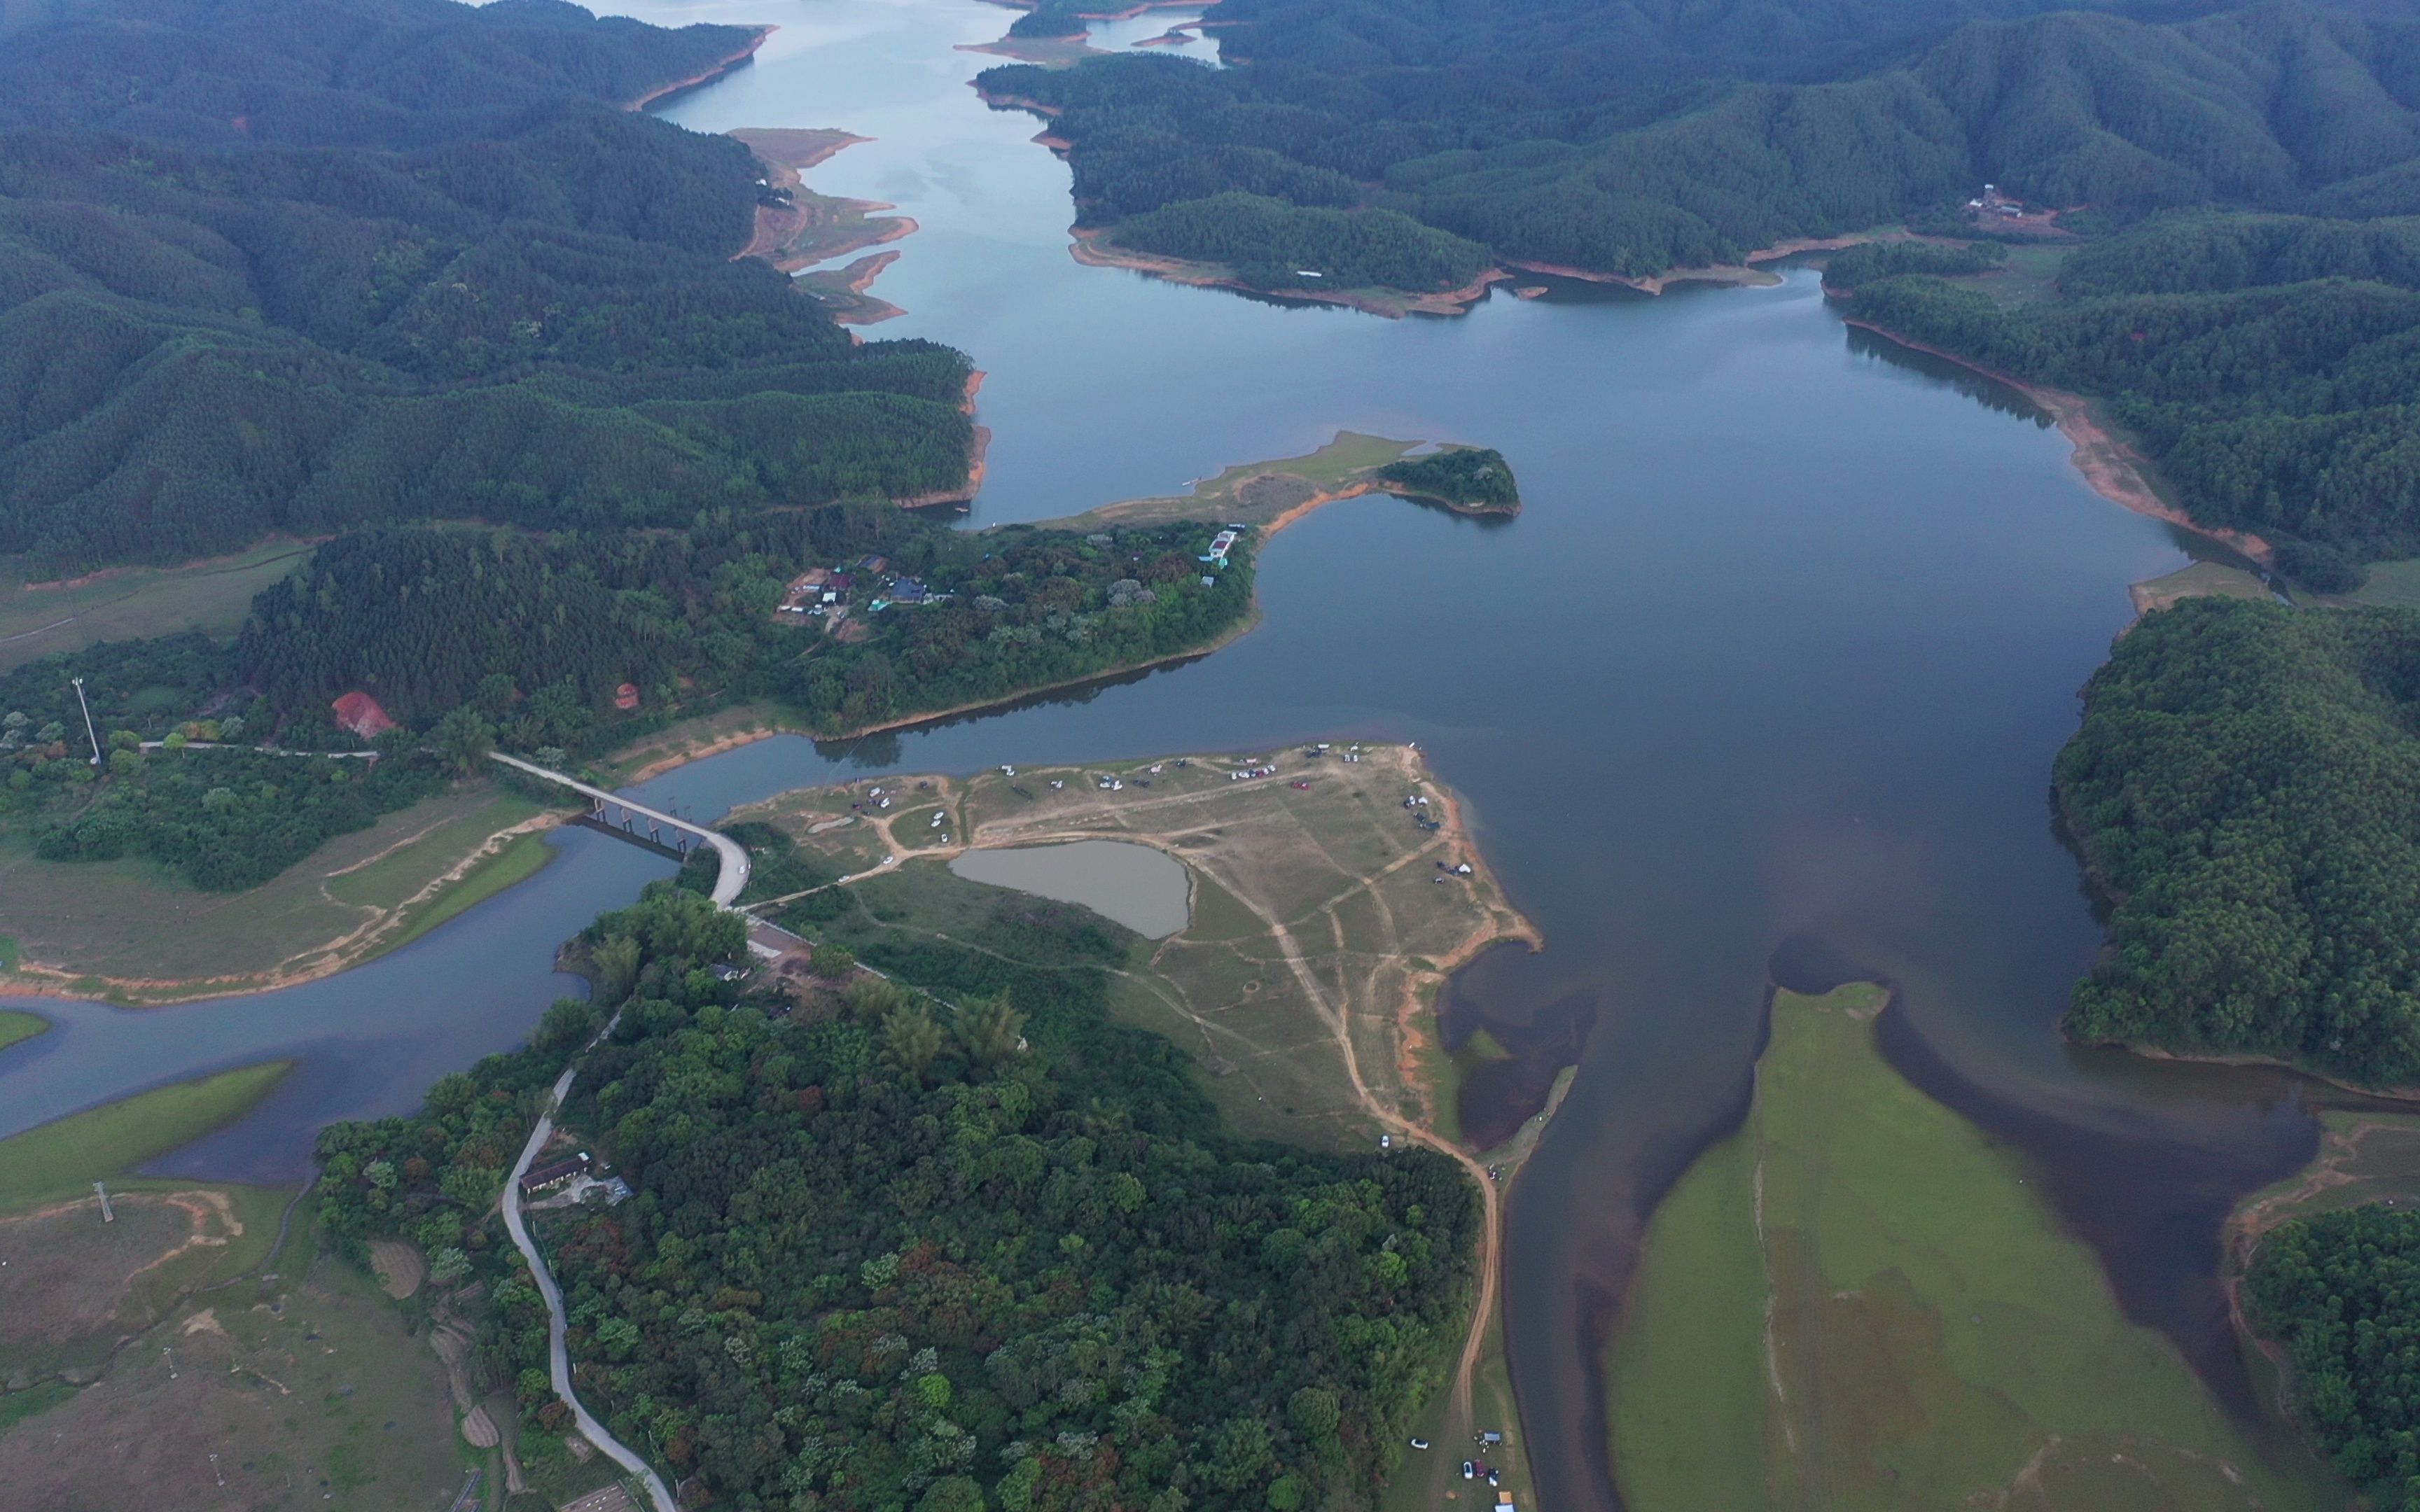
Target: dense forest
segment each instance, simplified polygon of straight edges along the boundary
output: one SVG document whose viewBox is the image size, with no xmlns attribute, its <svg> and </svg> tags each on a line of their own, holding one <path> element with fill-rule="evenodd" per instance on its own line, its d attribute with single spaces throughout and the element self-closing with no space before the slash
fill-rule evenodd
<svg viewBox="0 0 2420 1512">
<path fill-rule="evenodd" d="M 2109 948 L 2075 994 L 2068 1024 L 2073 1036 L 2191 1053 L 2271 1057 L 2368 1087 L 2420 1086 L 2420 613 L 2398 609 L 2296 610 L 2270 602 L 2195 599 L 2143 618 L 2086 687 L 2083 726 L 2055 763 L 2059 803 L 2111 907 Z"/>
<path fill-rule="evenodd" d="M 0 64 L 0 552 L 30 553 L 37 570 L 67 573 L 115 561 L 180 559 L 242 546 L 272 531 L 320 535 L 372 522 L 473 517 L 542 527 L 683 526 L 701 510 L 926 494 L 963 483 L 972 424 L 960 409 L 968 370 L 959 354 L 917 341 L 857 347 L 769 266 L 729 259 L 750 236 L 761 169 L 745 147 L 621 110 L 618 102 L 741 51 L 753 33 L 711 25 L 666 31 L 538 0 L 472 8 L 442 0 L 331 0 L 301 11 L 258 0 L 209 6 L 116 0 L 12 31 Z"/>
<path fill-rule="evenodd" d="M 2074 252 L 2062 267 L 2058 300 L 2005 308 L 1981 291 L 1924 277 L 1879 278 L 1855 289 L 1853 316 L 2013 376 L 2109 398 L 2115 417 L 2132 431 L 2196 520 L 2273 537 L 2287 574 L 2322 592 L 2358 587 L 2361 562 L 2420 553 L 2420 221 L 2371 223 L 2225 216 L 2161 220 Z"/>
<path fill-rule="evenodd" d="M 1170 204 L 1121 222 L 1114 237 L 1120 246 L 1188 259 L 1228 263 L 1244 284 L 1264 289 L 1385 287 L 1420 292 L 1450 290 L 1471 283 L 1493 261 L 1485 249 L 1388 209 L 1352 213 L 1329 208 L 1298 207 L 1266 196 L 1230 191 L 1202 199 Z"/>
<path fill-rule="evenodd" d="M 2268 7 L 2213 15 L 2218 6 L 2092 8 L 2157 15 L 2152 21 L 2019 1 L 1943 6 L 1907 0 L 1675 7 L 1531 0 L 1502 7 L 1416 0 L 1222 0 L 1214 16 L 1224 58 L 1249 66 L 1214 70 L 1177 57 L 1116 55 L 1063 69 L 998 67 L 979 81 L 990 95 L 1054 109 L 1052 133 L 1072 143 L 1080 219 L 1102 225 L 1233 190 L 1311 207 L 1391 208 L 1513 258 L 1635 275 L 1727 260 L 1792 236 L 1834 236 L 1957 205 L 1988 179 L 2021 198 L 2121 221 L 2163 208 L 2220 204 L 2359 218 L 2420 211 L 2420 22 Z"/>
<path fill-rule="evenodd" d="M 1514 514 L 1522 506 L 1516 482 L 1509 464 L 1500 452 L 1491 448 L 1455 446 L 1430 454 L 1406 457 L 1382 467 L 1377 475 L 1383 483 L 1410 497 L 1440 501 L 1456 509 L 1481 514 Z"/>
<path fill-rule="evenodd" d="M 2289 1222 L 2263 1238 L 2247 1277 L 2248 1313 L 2255 1328 L 2285 1346 L 2293 1369 L 2292 1389 L 2297 1418 L 2340 1472 L 2366 1490 L 2381 1512 L 2420 1512 L 2420 1393 L 2415 1393 L 2410 1363 L 2420 1344 L 2420 1213 L 2372 1204 Z"/>
<path fill-rule="evenodd" d="M 1107 973 L 1128 959 L 1133 937 L 1084 912 L 1005 896 L 979 940 L 955 945 L 901 930 L 884 979 L 859 978 L 839 1014 L 793 1015 L 780 991 L 723 982 L 704 967 L 743 952 L 735 917 L 660 884 L 635 908 L 600 919 L 584 939 L 601 1004 L 619 1009 L 619 1026 L 588 1057 L 567 1118 L 637 1190 L 626 1204 L 578 1210 L 548 1225 L 582 1397 L 628 1442 L 651 1447 L 669 1474 L 737 1505 L 969 1512 L 1113 1507 L 1277 1509 L 1371 1506 L 1415 1409 L 1442 1376 L 1469 1302 L 1478 1196 L 1451 1164 L 1422 1151 L 1344 1157 L 1239 1141 L 1224 1131 L 1172 1045 L 1106 1018 Z M 440 1081 L 417 1116 L 331 1128 L 321 1139 L 323 1222 L 345 1244 L 396 1233 L 423 1245 L 440 1283 L 492 1279 L 481 1355 L 491 1372 L 520 1383 L 533 1432 L 563 1426 L 543 1372 L 544 1312 L 490 1211 L 543 1086 L 606 1009 L 566 1002 L 551 1012 L 528 1049 Z"/>
<path fill-rule="evenodd" d="M 1202 649 L 1247 621 L 1252 602 L 1252 542 L 1240 541 L 1218 570 L 1197 561 L 1206 532 L 1186 524 L 1084 534 L 1022 526 L 974 534 L 875 501 L 814 509 L 709 516 L 684 532 L 534 534 L 510 529 L 424 526 L 354 532 L 325 544 L 301 572 L 264 590 L 233 644 L 193 634 L 111 643 L 41 659 L 0 677 L 0 809 L 27 824 L 41 856 L 61 861 L 149 855 L 203 887 L 233 889 L 264 881 L 326 841 L 434 792 L 497 744 L 557 764 L 596 752 L 640 730 L 740 697 L 780 700 L 829 733 L 1016 695 Z M 879 556 L 886 565 L 848 590 L 850 614 L 834 621 L 780 612 L 786 588 L 808 566 L 851 567 Z M 377 737 L 378 761 L 319 760 L 294 752 L 355 750 L 366 742 L 334 726 L 330 704 L 361 691 L 402 726 Z M 71 679 L 84 677 L 104 761 L 96 767 Z M 912 582 L 922 601 L 876 604 Z"/>
<path fill-rule="evenodd" d="M 306 571 L 262 593 L 238 651 L 240 666 L 283 707 L 307 708 L 360 687 L 398 718 L 421 726 L 469 704 L 518 748 L 589 749 L 614 732 L 618 686 L 634 685 L 643 715 L 704 708 L 731 696 L 781 698 L 827 733 L 983 702 L 1202 648 L 1249 614 L 1253 573 L 1249 542 L 1205 577 L 1203 528 L 1181 525 L 1083 534 L 1021 526 L 970 535 L 886 506 L 869 505 L 706 520 L 687 532 L 659 535 L 551 536 L 427 527 L 358 536 L 323 548 Z M 786 582 L 807 565 L 842 566 L 876 553 L 933 597 L 873 609 L 883 590 L 861 583 L 845 630 L 778 612 Z"/>
</svg>

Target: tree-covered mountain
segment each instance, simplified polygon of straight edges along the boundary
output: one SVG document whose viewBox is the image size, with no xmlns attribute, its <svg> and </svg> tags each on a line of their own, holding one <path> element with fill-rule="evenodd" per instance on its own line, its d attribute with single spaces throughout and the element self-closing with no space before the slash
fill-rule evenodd
<svg viewBox="0 0 2420 1512">
<path fill-rule="evenodd" d="M 941 1511 L 1214 1507 L 1247 1512 L 1369 1508 L 1419 1406 L 1441 1380 L 1468 1305 L 1481 1202 L 1452 1163 L 1425 1150 L 1338 1155 L 1241 1140 L 1224 1127 L 1170 1042 L 1109 1019 L 1109 985 L 1140 942 L 1085 911 L 1007 900 L 954 940 L 903 921 L 839 1014 L 795 1011 L 781 985 L 730 983 L 705 968 L 746 955 L 740 918 L 659 883 L 636 907 L 603 917 L 583 937 L 596 1001 L 557 1004 L 526 1048 L 440 1080 L 415 1116 L 332 1127 L 321 1135 L 320 1220 L 357 1258 L 370 1235 L 402 1235 L 430 1252 L 435 1284 L 487 1283 L 479 1364 L 519 1388 L 528 1433 L 564 1426 L 545 1371 L 546 1312 L 495 1216 L 495 1199 L 549 1079 L 616 1009 L 618 1026 L 586 1058 L 566 1117 L 636 1190 L 629 1201 L 542 1217 L 582 1396 L 622 1438 L 717 1505 Z"/>
<path fill-rule="evenodd" d="M 1988 179 L 2026 199 L 2118 215 L 2216 202 L 2353 217 L 2420 211 L 2420 20 L 2321 14 L 2282 6 L 2168 22 L 2041 7 L 1782 4 L 1663 8 L 1567 4 L 1487 7 L 1420 0 L 1225 0 L 1214 12 L 1223 54 L 1244 66 L 1214 70 L 1180 58 L 1117 55 L 1058 70 L 1020 66 L 986 70 L 985 90 L 1058 111 L 1052 132 L 1072 143 L 1080 219 L 1098 225 L 1233 189 L 1326 208 L 1359 204 L 1400 210 L 1511 257 L 1630 275 L 1726 260 L 1787 237 L 1839 235 L 1956 203 Z"/>
<path fill-rule="evenodd" d="M 2366 223 L 2225 218 L 2156 224 L 2072 255 L 2059 283 L 2071 297 L 2007 308 L 1981 291 L 1924 277 L 1885 278 L 1856 288 L 1849 308 L 1855 317 L 2009 375 L 2105 397 L 2194 517 L 2209 525 L 2255 532 L 2278 545 L 2277 564 L 2300 582 L 2329 592 L 2359 586 L 2361 562 L 2420 553 L 2420 280 L 2414 277 L 2415 220 Z"/>
<path fill-rule="evenodd" d="M 2056 761 L 2055 786 L 2064 812 L 2111 904 L 2109 946 L 2075 995 L 2067 1025 L 2073 1036 L 2197 1054 L 2273 1057 L 2369 1087 L 2420 1085 L 2420 613 L 2401 609 L 2297 610 L 2273 603 L 2202 598 L 2146 616 L 2086 687 L 2083 726 Z"/>
<path fill-rule="evenodd" d="M 378 521 L 473 517 L 543 527 L 676 526 L 705 509 L 930 493 L 963 482 L 972 423 L 961 411 L 965 360 L 925 342 L 856 346 L 770 267 L 730 258 L 750 236 L 761 169 L 745 147 L 627 112 L 612 102 L 710 69 L 754 35 L 731 27 L 653 28 L 538 0 L 473 8 L 443 0 L 327 0 L 304 7 L 106 0 L 10 31 L 0 53 L 0 547 L 53 572 L 231 549 L 275 530 L 318 535 Z"/>
<path fill-rule="evenodd" d="M 622 18 L 602 19 L 564 0 L 499 0 L 476 8 L 442 0 L 14 0 L 0 12 L 0 131 L 106 132 L 209 147 L 424 147 L 508 134 L 511 118 L 539 101 L 583 100 L 619 107 L 665 85 L 706 73 L 748 49 L 757 32 L 748 27 L 699 23 L 671 31 Z"/>
</svg>

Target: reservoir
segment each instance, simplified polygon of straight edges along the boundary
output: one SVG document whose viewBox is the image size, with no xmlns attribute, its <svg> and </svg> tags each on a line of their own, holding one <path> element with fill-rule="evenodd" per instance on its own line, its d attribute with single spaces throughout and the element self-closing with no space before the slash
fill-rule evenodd
<svg viewBox="0 0 2420 1512">
<path fill-rule="evenodd" d="M 954 873 L 968 879 L 1083 905 L 1151 940 L 1176 934 L 1189 920 L 1190 880 L 1182 863 L 1151 846 L 1121 841 L 1083 841 L 1064 844 L 964 852 L 947 864 Z"/>
<path fill-rule="evenodd" d="M 667 774 L 635 795 L 702 817 L 792 787 L 872 774 L 1274 749 L 1307 740 L 1410 740 L 1466 799 L 1487 863 L 1547 944 L 1485 956 L 1455 982 L 1448 1017 L 1581 1047 L 1574 1088 L 1511 1194 L 1505 1329 L 1542 1502 L 1558 1512 L 1612 1508 L 1597 1368 L 1644 1215 L 1702 1144 L 1739 1116 L 1776 948 L 1887 976 L 1901 991 L 1882 1027 L 1896 1066 L 2041 1166 L 2062 1213 L 2095 1246 L 2128 1313 L 2168 1332 L 2224 1396 L 2250 1408 L 2215 1280 L 2219 1216 L 2317 1148 L 2305 1084 L 2282 1074 L 2153 1062 L 2064 1045 L 2055 1025 L 2101 936 L 2046 800 L 2052 757 L 2076 726 L 2076 691 L 2132 617 L 2127 586 L 2184 563 L 2194 539 L 2099 499 L 2074 473 L 2066 442 L 2020 395 L 1847 328 L 1804 269 L 1765 288 L 1682 287 L 1660 299 L 1560 281 L 1531 301 L 1499 290 L 1462 317 L 1388 320 L 1334 308 L 1264 302 L 1073 262 L 1067 174 L 1024 113 L 990 111 L 967 87 L 1014 13 L 975 0 L 651 0 L 626 8 L 647 21 L 780 23 L 752 64 L 660 107 L 691 128 L 840 127 L 870 138 L 807 174 L 812 190 L 893 204 L 920 224 L 871 292 L 908 312 L 866 332 L 947 341 L 986 371 L 979 418 L 994 434 L 970 526 L 1062 517 L 1116 499 L 1170 493 L 1234 463 L 1309 452 L 1341 429 L 1500 447 L 1521 478 L 1525 514 L 1485 523 L 1373 496 L 1327 506 L 1291 528 L 1260 557 L 1261 625 L 1215 656 L 994 713 L 837 744 L 769 739 Z M 202 1070 L 286 1056 L 300 1068 L 253 1118 L 172 1158 L 177 1170 L 291 1180 L 327 1119 L 406 1110 L 436 1074 L 513 1043 L 574 980 L 551 972 L 556 944 L 670 865 L 593 833 L 562 831 L 553 865 L 386 959 L 283 993 L 141 1012 L 34 1000 L 60 1027 L 0 1054 L 0 1134 Z M 1148 19 L 1106 41 L 1157 35 Z"/>
</svg>

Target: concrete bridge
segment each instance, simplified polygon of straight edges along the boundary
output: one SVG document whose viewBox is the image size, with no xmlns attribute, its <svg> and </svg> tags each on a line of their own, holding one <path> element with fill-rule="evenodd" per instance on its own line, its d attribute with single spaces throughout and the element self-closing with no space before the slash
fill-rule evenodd
<svg viewBox="0 0 2420 1512">
<path fill-rule="evenodd" d="M 659 846 L 674 846 L 685 853 L 690 841 L 711 845 L 720 856 L 720 869 L 710 896 L 718 906 L 731 909 L 748 883 L 752 864 L 746 849 L 729 837 L 709 828 L 638 804 L 568 776 L 501 752 L 490 752 L 490 760 L 581 794 L 590 801 L 594 819 L 611 828 L 618 812 L 620 829 L 636 838 L 641 822 L 646 825 L 645 839 Z"/>
</svg>

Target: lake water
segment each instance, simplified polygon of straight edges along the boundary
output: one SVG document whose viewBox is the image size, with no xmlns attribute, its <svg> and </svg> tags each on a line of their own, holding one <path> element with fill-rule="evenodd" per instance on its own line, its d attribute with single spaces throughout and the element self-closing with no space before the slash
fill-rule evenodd
<svg viewBox="0 0 2420 1512">
<path fill-rule="evenodd" d="M 1179 932 L 1189 922 L 1190 879 L 1182 862 L 1150 846 L 1123 841 L 1085 841 L 1054 845 L 967 851 L 947 863 L 952 872 L 968 879 L 1085 906 L 1149 939 L 1163 939 Z"/>
<path fill-rule="evenodd" d="M 2214 1280 L 2218 1219 L 2234 1196 L 2299 1165 L 2317 1146 L 2303 1083 L 2282 1075 L 2154 1063 L 2063 1045 L 2055 1023 L 2100 937 L 2045 797 L 2052 756 L 2075 727 L 2076 691 L 2130 618 L 2127 585 L 2182 564 L 2187 540 L 2086 490 L 2060 437 L 2015 395 L 1847 329 L 1803 270 L 1772 288 L 1685 288 L 1659 300 L 1562 283 L 1534 301 L 1498 293 L 1461 318 L 1396 321 L 1172 285 L 1071 261 L 1066 167 L 1032 143 L 1032 117 L 985 109 L 966 86 L 1012 13 L 970 0 L 714 0 L 629 6 L 647 21 L 780 22 L 755 63 L 664 108 L 690 127 L 836 126 L 873 137 L 807 175 L 814 190 L 894 203 L 922 224 L 873 291 L 908 313 L 871 332 L 950 341 L 988 371 L 980 415 L 995 435 L 972 524 L 1056 517 L 1321 444 L 1338 428 L 1500 446 L 1521 477 L 1526 514 L 1485 524 L 1376 497 L 1329 506 L 1287 532 L 1261 559 L 1262 625 L 1215 656 L 1003 712 L 834 746 L 768 740 L 677 771 L 640 792 L 703 816 L 790 787 L 869 773 L 1273 749 L 1304 739 L 1417 740 L 1470 805 L 1487 859 L 1547 947 L 1490 954 L 1454 983 L 1449 1014 L 1564 1044 L 1590 1023 L 1573 1092 L 1511 1195 L 1506 1337 L 1543 1502 L 1559 1512 L 1613 1507 L 1595 1365 L 1646 1211 L 1701 1144 L 1736 1116 L 1758 1040 L 1768 955 L 1792 938 L 1900 984 L 1885 1041 L 1907 1073 L 2040 1162 L 2064 1212 L 2100 1248 L 2129 1313 L 2168 1330 L 2220 1391 L 2248 1406 Z M 666 864 L 596 835 L 567 832 L 554 866 L 386 960 L 292 993 L 143 1013 L 36 1003 L 64 1026 L 0 1056 L 0 1133 L 207 1068 L 286 1054 L 302 1067 L 256 1117 L 176 1158 L 177 1169 L 263 1178 L 297 1172 L 321 1120 L 407 1108 L 434 1074 L 514 1041 L 569 981 L 550 973 L 554 945 Z"/>
</svg>

